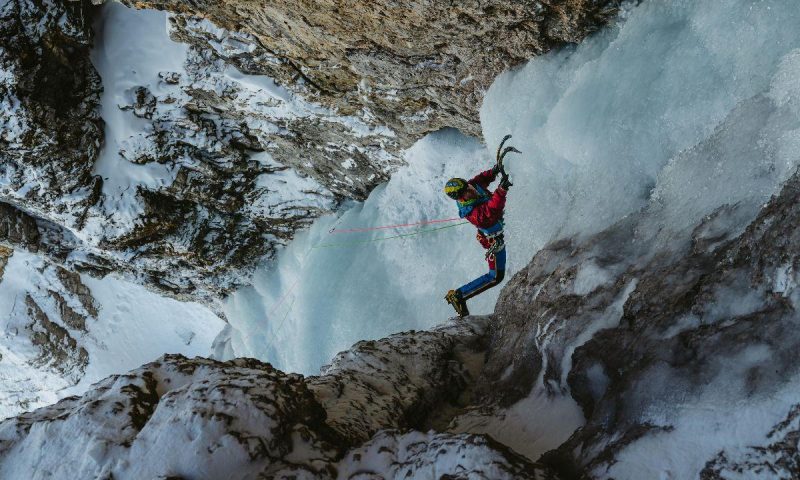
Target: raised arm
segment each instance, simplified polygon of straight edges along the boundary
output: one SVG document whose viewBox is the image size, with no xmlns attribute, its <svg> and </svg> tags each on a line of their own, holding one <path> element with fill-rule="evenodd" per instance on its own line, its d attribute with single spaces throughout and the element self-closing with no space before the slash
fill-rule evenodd
<svg viewBox="0 0 800 480">
<path fill-rule="evenodd" d="M 494 169 L 490 169 L 480 173 L 471 179 L 469 182 L 480 186 L 485 189 L 488 189 L 489 185 L 496 179 L 497 173 Z"/>
</svg>

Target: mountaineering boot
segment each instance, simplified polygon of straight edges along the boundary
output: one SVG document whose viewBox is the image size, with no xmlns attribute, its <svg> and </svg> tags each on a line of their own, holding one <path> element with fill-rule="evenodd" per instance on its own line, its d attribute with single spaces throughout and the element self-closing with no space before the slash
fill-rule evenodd
<svg viewBox="0 0 800 480">
<path fill-rule="evenodd" d="M 463 298 L 460 291 L 456 290 L 449 290 L 445 298 L 448 303 L 453 306 L 456 312 L 459 317 L 469 316 L 469 312 L 467 307 L 466 302 Z"/>
</svg>

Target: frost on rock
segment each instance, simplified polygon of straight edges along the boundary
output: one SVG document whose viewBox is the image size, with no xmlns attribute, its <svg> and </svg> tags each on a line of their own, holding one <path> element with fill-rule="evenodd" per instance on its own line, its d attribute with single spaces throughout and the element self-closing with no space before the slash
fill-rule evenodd
<svg viewBox="0 0 800 480">
<path fill-rule="evenodd" d="M 4 2 L 0 8 L 0 133 L 0 199 L 15 198 L 28 204 L 30 208 L 54 217 L 71 226 L 80 225 L 86 212 L 97 200 L 99 181 L 93 174 L 92 168 L 102 140 L 102 123 L 98 110 L 101 87 L 100 78 L 89 60 L 89 50 L 91 46 L 91 6 L 85 3 L 36 2 L 21 0 Z"/>
<path fill-rule="evenodd" d="M 126 374 L 106 378 L 81 397 L 69 397 L 56 404 L 0 422 L 0 475 L 4 478 L 194 478 L 203 479 L 298 478 L 307 479 L 360 478 L 368 471 L 372 478 L 395 478 L 400 473 L 417 479 L 433 474 L 456 478 L 497 479 L 504 478 L 557 479 L 545 466 L 535 465 L 493 441 L 479 435 L 425 434 L 414 430 L 402 432 L 386 428 L 414 429 L 423 427 L 427 416 L 453 399 L 472 379 L 463 363 L 465 353 L 480 345 L 486 319 L 474 318 L 466 323 L 446 325 L 434 332 L 409 332 L 368 344 L 363 343 L 340 355 L 322 376 L 309 378 L 283 373 L 255 359 L 239 359 L 225 362 L 169 355 Z"/>
<path fill-rule="evenodd" d="M 44 478 L 50 475 L 66 478 L 157 478 L 161 476 L 204 478 L 254 478 L 259 474 L 270 478 L 298 475 L 302 478 L 332 478 L 330 462 L 337 451 L 338 438 L 324 424 L 325 414 L 305 387 L 300 376 L 283 374 L 258 361 L 238 360 L 224 364 L 200 359 L 191 360 L 178 356 L 169 356 L 129 373 L 107 378 L 82 397 L 70 397 L 55 405 L 0 423 L 0 472 L 4 478 Z M 44 451 L 53 453 L 42 457 Z"/>
<path fill-rule="evenodd" d="M 0 365 L 0 382 L 4 388 L 0 399 L 0 417 L 6 417 L 28 408 L 52 402 L 56 399 L 55 390 L 76 384 L 82 379 L 90 360 L 87 348 L 89 325 L 97 320 L 98 312 L 96 302 L 78 276 L 31 253 L 3 246 L 3 268 L 0 277 L 0 310 L 2 317 L 0 324 L 3 334 L 0 349 L 2 361 Z"/>
<path fill-rule="evenodd" d="M 53 238 L 63 238 L 58 227 L 40 221 L 11 206 L 0 203 L 0 357 L 0 419 L 28 409 L 48 404 L 70 393 L 82 393 L 89 385 L 111 373 L 125 371 L 169 351 L 208 355 L 214 338 L 223 326 L 222 320 L 200 305 L 180 302 L 149 292 L 143 287 L 109 275 L 102 279 L 76 273 L 61 263 L 66 254 Z"/>
<path fill-rule="evenodd" d="M 766 436 L 766 441 L 760 445 L 750 445 L 734 453 L 722 451 L 714 458 L 708 462 L 700 474 L 703 479 L 743 479 L 762 477 L 766 477 L 789 480 L 795 478 L 800 470 L 800 458 L 798 454 L 800 447 L 800 404 L 795 404 L 784 419 L 773 427 Z"/>
<path fill-rule="evenodd" d="M 127 370 L 159 356 L 168 351 L 190 354 L 208 354 L 215 337 L 225 323 L 202 306 L 161 297 L 139 286 L 111 276 L 101 279 L 78 275 L 45 257 L 17 247 L 6 247 L 0 239 L 0 380 L 0 418 L 5 418 L 26 410 L 48 404 L 71 393 L 82 393 L 93 383 L 110 374 Z"/>
<path fill-rule="evenodd" d="M 672 249 L 662 249 L 657 230 L 648 229 L 649 214 L 634 215 L 583 242 L 563 241 L 549 245 L 507 284 L 498 302 L 487 362 L 477 383 L 484 419 L 481 424 L 470 411 L 454 419 L 450 427 L 458 431 L 488 432 L 523 403 L 533 407 L 566 396 L 577 402 L 586 418 L 575 426 L 568 440 L 539 459 L 565 476 L 587 475 L 593 478 L 638 479 L 666 475 L 681 478 L 734 478 L 727 471 L 790 472 L 795 423 L 798 369 L 795 355 L 800 347 L 795 306 L 799 300 L 794 271 L 800 239 L 800 174 L 796 173 L 742 232 L 736 208 L 721 208 L 692 230 L 689 240 L 672 244 Z M 524 435 L 498 435 L 494 437 L 521 452 L 537 437 L 536 428 Z M 575 295 L 575 285 L 583 268 L 596 274 L 597 285 L 588 293 Z M 722 224 L 734 235 L 722 235 Z M 540 430 L 548 426 L 532 422 Z"/>
<path fill-rule="evenodd" d="M 336 356 L 330 365 L 323 367 L 319 377 L 309 377 L 308 385 L 328 412 L 330 425 L 344 436 L 364 441 L 381 428 L 400 428 L 406 425 L 421 425 L 433 409 L 445 403 L 457 403 L 458 396 L 472 379 L 464 364 L 464 359 L 457 350 L 481 350 L 480 341 L 484 332 L 486 319 L 476 317 L 471 322 L 445 326 L 435 330 L 398 334 L 376 341 L 363 341 Z"/>
<path fill-rule="evenodd" d="M 411 432 L 406 433 L 391 430 L 380 432 L 363 445 L 353 450 L 340 462 L 338 479 L 363 479 L 384 480 L 406 478 L 454 478 L 474 480 L 545 480 L 558 478 L 543 467 L 535 466 L 489 438 L 477 435 Z"/>
</svg>

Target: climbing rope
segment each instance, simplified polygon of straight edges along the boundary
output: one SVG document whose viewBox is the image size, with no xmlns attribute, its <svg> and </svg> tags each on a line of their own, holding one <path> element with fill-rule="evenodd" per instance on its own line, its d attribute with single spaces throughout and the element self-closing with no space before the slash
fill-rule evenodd
<svg viewBox="0 0 800 480">
<path fill-rule="evenodd" d="M 394 239 L 405 238 L 439 231 L 455 227 L 469 223 L 464 221 L 455 224 L 434 228 L 418 230 L 414 232 L 396 235 L 363 241 L 322 244 L 318 244 L 308 249 L 299 263 L 303 265 L 311 252 L 312 251 L 319 248 L 329 248 L 361 245 Z M 411 223 L 367 228 L 363 229 L 356 229 L 342 230 L 335 232 L 336 225 L 341 219 L 329 230 L 329 234 L 336 233 L 340 233 L 377 230 L 391 228 L 398 228 L 417 225 L 448 222 L 461 219 L 455 218 L 453 219 L 442 219 Z M 273 335 L 267 339 L 267 348 L 274 347 L 273 337 L 277 337 L 289 316 L 298 297 L 294 296 L 281 320 L 273 331 Z M 267 313 L 275 313 L 278 309 L 289 296 L 298 284 L 302 276 L 302 269 L 293 283 L 286 292 L 278 300 Z"/>
<path fill-rule="evenodd" d="M 285 294 L 281 296 L 279 300 L 268 312 L 269 313 L 274 313 L 277 309 L 283 302 L 285 299 L 293 290 L 300 280 L 300 276 L 298 276 L 298 277 L 295 281 L 290 287 Z"/>
<path fill-rule="evenodd" d="M 292 310 L 293 306 L 297 299 L 297 296 L 295 296 L 292 301 L 289 305 L 286 312 L 274 332 L 275 336 L 277 336 L 277 333 L 280 331 L 282 327 Z M 275 345 L 272 342 L 270 338 L 269 340 L 273 347 Z"/>
<path fill-rule="evenodd" d="M 383 229 L 387 229 L 407 227 L 429 224 L 449 222 L 460 220 L 460 218 L 456 218 L 440 219 L 417 222 L 413 223 L 389 225 L 383 226 L 364 228 L 347 229 L 337 230 L 335 227 L 329 230 L 329 233 L 345 233 L 364 232 Z"/>
<path fill-rule="evenodd" d="M 387 240 L 403 238 L 419 235 L 421 234 L 434 232 L 455 227 L 469 223 L 465 221 L 456 224 L 430 229 L 423 229 L 415 232 L 368 240 L 364 241 L 345 242 L 339 243 L 319 244 L 311 248 L 315 249 L 322 248 L 340 247 L 360 245 L 378 242 Z"/>
</svg>

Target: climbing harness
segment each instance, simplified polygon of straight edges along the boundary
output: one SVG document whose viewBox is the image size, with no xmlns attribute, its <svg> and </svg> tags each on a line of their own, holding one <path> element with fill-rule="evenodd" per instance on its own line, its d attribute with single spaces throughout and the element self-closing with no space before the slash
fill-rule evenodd
<svg viewBox="0 0 800 480">
<path fill-rule="evenodd" d="M 490 246 L 485 254 L 485 259 L 487 260 L 494 259 L 496 254 L 502 250 L 505 246 L 503 232 L 502 230 L 497 233 L 490 236 L 486 236 L 490 243 Z"/>
</svg>

